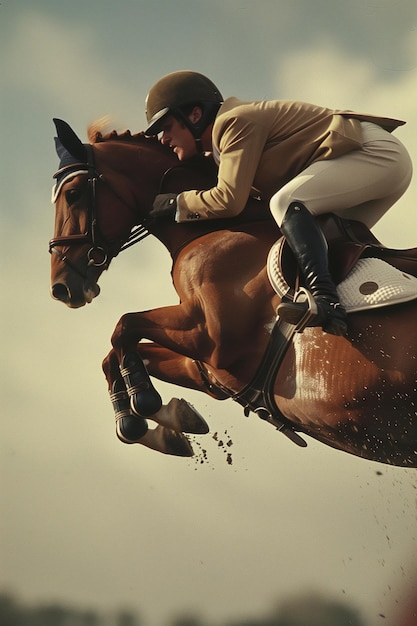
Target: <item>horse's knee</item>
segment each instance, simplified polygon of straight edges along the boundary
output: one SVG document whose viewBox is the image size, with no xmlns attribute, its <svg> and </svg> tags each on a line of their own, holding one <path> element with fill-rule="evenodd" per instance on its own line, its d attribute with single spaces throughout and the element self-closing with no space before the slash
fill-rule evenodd
<svg viewBox="0 0 417 626">
<path fill-rule="evenodd" d="M 111 340 L 112 345 L 114 349 L 120 349 L 126 347 L 131 341 L 138 342 L 134 337 L 130 338 L 130 330 L 132 326 L 131 320 L 138 314 L 130 313 L 126 313 L 121 317 L 117 323 L 112 335 Z"/>
<path fill-rule="evenodd" d="M 102 364 L 102 370 L 107 380 L 110 376 L 111 371 L 112 367 L 111 364 L 112 358 L 112 354 L 113 350 L 103 359 Z"/>
<path fill-rule="evenodd" d="M 123 331 L 124 325 L 123 320 L 124 316 L 122 316 L 117 323 L 111 337 L 111 343 L 114 349 L 121 347 L 121 339 L 123 335 Z"/>
<path fill-rule="evenodd" d="M 102 360 L 102 370 L 106 379 L 111 387 L 113 381 L 120 377 L 119 364 L 117 356 L 114 350 L 111 350 L 106 357 Z"/>
</svg>

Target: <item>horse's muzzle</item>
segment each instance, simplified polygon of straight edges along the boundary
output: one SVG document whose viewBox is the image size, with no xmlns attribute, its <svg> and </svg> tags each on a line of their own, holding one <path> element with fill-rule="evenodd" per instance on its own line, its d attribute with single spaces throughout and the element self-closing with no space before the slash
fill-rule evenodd
<svg viewBox="0 0 417 626">
<path fill-rule="evenodd" d="M 70 308 L 79 308 L 90 303 L 94 298 L 98 296 L 100 292 L 100 288 L 97 283 L 90 285 L 85 285 L 78 295 L 74 294 L 68 286 L 68 285 L 63 282 L 58 282 L 51 285 L 51 294 L 52 298 L 64 303 Z"/>
</svg>

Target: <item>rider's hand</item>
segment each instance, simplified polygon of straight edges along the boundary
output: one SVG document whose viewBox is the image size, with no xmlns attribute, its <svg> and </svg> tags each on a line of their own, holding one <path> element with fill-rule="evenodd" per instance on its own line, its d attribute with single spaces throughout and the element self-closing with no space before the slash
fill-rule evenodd
<svg viewBox="0 0 417 626">
<path fill-rule="evenodd" d="M 166 218 L 175 216 L 177 208 L 177 194 L 170 193 L 168 194 L 160 194 L 156 196 L 154 201 L 152 210 L 149 213 L 149 217 L 154 218 Z"/>
</svg>

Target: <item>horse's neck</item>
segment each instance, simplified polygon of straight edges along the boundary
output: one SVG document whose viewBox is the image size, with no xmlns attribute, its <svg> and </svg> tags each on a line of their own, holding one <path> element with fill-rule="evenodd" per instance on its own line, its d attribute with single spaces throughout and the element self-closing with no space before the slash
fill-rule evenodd
<svg viewBox="0 0 417 626">
<path fill-rule="evenodd" d="M 134 196 L 134 201 L 138 211 L 138 217 L 143 219 L 152 207 L 153 201 L 159 191 L 165 172 L 177 164 L 178 160 L 172 152 L 158 142 L 139 137 L 133 136 L 129 140 L 121 138 L 100 142 L 95 146 L 98 169 L 102 173 L 119 187 L 118 192 L 122 198 L 129 189 L 129 194 Z"/>
<path fill-rule="evenodd" d="M 167 172 L 178 164 L 177 158 L 170 152 L 165 149 L 161 145 L 153 144 L 149 146 L 146 145 L 142 146 L 130 146 L 129 157 L 129 163 L 126 164 L 126 172 L 132 183 L 134 188 L 138 206 L 147 213 L 152 207 L 155 196 L 162 191 L 163 182 Z"/>
</svg>

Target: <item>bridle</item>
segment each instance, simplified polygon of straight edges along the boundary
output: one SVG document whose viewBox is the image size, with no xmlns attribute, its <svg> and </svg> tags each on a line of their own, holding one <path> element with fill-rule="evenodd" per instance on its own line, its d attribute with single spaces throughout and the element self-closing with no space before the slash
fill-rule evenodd
<svg viewBox="0 0 417 626">
<path fill-rule="evenodd" d="M 86 168 L 88 188 L 87 221 L 87 226 L 84 233 L 52 238 L 49 243 L 49 252 L 58 256 L 60 260 L 66 264 L 83 278 L 87 278 L 86 273 L 70 260 L 66 254 L 60 251 L 57 247 L 90 244 L 90 248 L 87 253 L 88 267 L 107 268 L 111 260 L 121 252 L 150 235 L 150 233 L 143 223 L 134 226 L 126 240 L 113 243 L 106 242 L 100 232 L 97 217 L 97 198 L 96 189 L 98 181 L 105 183 L 112 192 L 132 213 L 136 215 L 134 208 L 128 205 L 108 182 L 102 174 L 98 172 L 95 166 L 94 151 L 90 144 L 85 144 L 88 156 Z M 65 169 L 71 170 L 68 175 L 74 170 L 74 166 L 68 166 L 58 171 L 53 177 L 63 173 Z"/>
</svg>

